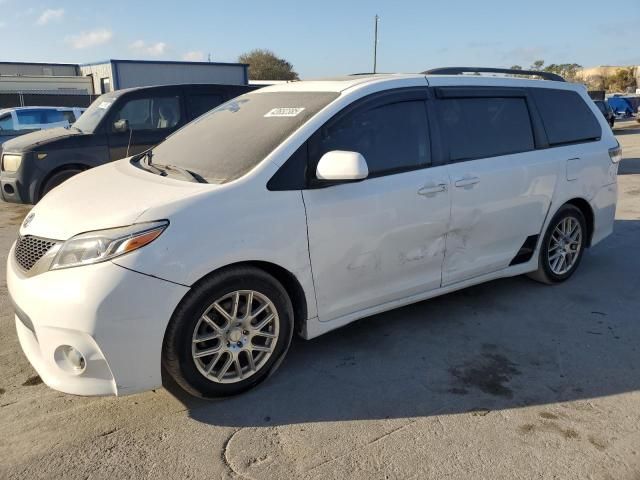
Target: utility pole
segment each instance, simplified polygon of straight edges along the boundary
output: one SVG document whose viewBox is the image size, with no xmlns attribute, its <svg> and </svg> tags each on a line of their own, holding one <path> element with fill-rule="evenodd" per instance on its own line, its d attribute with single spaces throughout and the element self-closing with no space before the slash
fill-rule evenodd
<svg viewBox="0 0 640 480">
<path fill-rule="evenodd" d="M 377 70 L 377 55 L 378 33 L 378 25 L 380 18 L 377 14 L 376 14 L 374 18 L 374 48 L 373 69 L 373 73 L 375 74 Z"/>
</svg>

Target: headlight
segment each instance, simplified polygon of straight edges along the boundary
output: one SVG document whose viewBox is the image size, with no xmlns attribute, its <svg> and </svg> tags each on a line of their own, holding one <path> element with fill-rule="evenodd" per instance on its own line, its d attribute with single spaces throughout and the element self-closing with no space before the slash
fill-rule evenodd
<svg viewBox="0 0 640 480">
<path fill-rule="evenodd" d="M 53 270 L 103 262 L 138 249 L 152 242 L 165 230 L 169 223 L 167 220 L 137 224 L 126 227 L 89 232 L 78 235 L 66 241 L 59 250 L 50 268 Z"/>
<path fill-rule="evenodd" d="M 2 157 L 2 161 L 3 169 L 8 172 L 16 172 L 19 168 L 21 164 L 22 160 L 22 155 L 10 154 L 4 154 Z"/>
</svg>

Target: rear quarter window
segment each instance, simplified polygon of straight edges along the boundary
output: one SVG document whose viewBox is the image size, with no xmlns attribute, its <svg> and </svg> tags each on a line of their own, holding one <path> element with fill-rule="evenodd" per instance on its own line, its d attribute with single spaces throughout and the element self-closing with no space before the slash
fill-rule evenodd
<svg viewBox="0 0 640 480">
<path fill-rule="evenodd" d="M 581 96 L 575 91 L 536 88 L 531 91 L 541 116 L 550 146 L 598 140 L 601 136 L 602 132 L 599 122 Z"/>
</svg>

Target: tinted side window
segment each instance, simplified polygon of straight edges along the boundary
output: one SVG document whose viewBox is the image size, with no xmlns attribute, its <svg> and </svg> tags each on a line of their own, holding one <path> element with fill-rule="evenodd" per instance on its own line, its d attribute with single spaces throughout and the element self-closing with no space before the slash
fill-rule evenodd
<svg viewBox="0 0 640 480">
<path fill-rule="evenodd" d="M 524 98 L 511 97 L 505 98 L 490 98 L 455 98 L 438 100 L 439 125 L 449 147 L 449 156 L 451 161 L 491 157 L 527 151 L 534 149 L 534 139 L 527 104 Z"/>
<path fill-rule="evenodd" d="M 64 122 L 66 119 L 63 112 L 62 111 L 54 110 L 45 110 L 44 112 L 43 110 L 44 118 L 44 122 L 42 123 L 51 123 Z"/>
<path fill-rule="evenodd" d="M 173 97 L 142 98 L 130 100 L 123 105 L 113 118 L 113 122 L 123 119 L 127 120 L 132 130 L 147 130 L 166 129 L 175 127 L 180 122 L 180 106 L 179 97 Z"/>
<path fill-rule="evenodd" d="M 334 150 L 354 151 L 363 155 L 367 162 L 370 176 L 416 168 L 430 164 L 431 160 L 426 111 L 424 101 L 407 101 L 382 106 L 366 110 L 359 110 L 347 115 L 336 122 L 322 128 L 320 138 L 316 150 L 311 152 L 311 157 L 317 162 L 324 153 Z"/>
<path fill-rule="evenodd" d="M 63 111 L 59 113 L 61 113 L 63 117 L 63 120 L 65 120 L 69 122 L 69 124 L 73 124 L 76 120 L 75 115 L 73 111 Z"/>
<path fill-rule="evenodd" d="M 19 124 L 24 126 L 29 125 L 43 124 L 43 114 L 42 110 L 18 110 L 16 113 L 18 120 Z"/>
<path fill-rule="evenodd" d="M 190 117 L 192 119 L 196 118 L 218 106 L 223 103 L 223 96 L 220 94 L 192 94 L 187 96 L 187 105 Z"/>
<path fill-rule="evenodd" d="M 0 117 L 0 129 L 3 130 L 13 130 L 14 128 L 12 116 L 10 114 L 6 114 L 6 115 Z"/>
<path fill-rule="evenodd" d="M 601 135 L 601 127 L 590 109 L 579 94 L 573 91 L 538 88 L 531 90 L 541 116 L 550 145 L 554 145 L 579 142 L 599 139 Z"/>
</svg>

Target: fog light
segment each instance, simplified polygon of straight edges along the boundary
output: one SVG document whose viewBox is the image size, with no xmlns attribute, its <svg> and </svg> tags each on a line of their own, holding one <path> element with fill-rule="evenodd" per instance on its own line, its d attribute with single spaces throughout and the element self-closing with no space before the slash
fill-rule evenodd
<svg viewBox="0 0 640 480">
<path fill-rule="evenodd" d="M 86 369 L 86 361 L 82 353 L 73 347 L 68 345 L 58 346 L 54 354 L 56 362 L 61 369 L 73 374 L 80 374 Z"/>
</svg>

